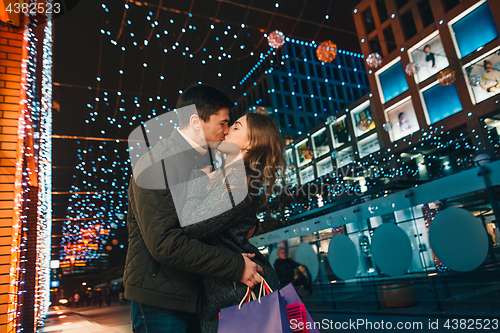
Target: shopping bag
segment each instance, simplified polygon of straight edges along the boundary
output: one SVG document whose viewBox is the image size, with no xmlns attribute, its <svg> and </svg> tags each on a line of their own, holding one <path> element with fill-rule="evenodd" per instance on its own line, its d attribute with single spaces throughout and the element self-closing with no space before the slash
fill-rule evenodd
<svg viewBox="0 0 500 333">
<path fill-rule="evenodd" d="M 303 303 L 299 302 L 291 304 L 287 304 L 287 311 L 290 324 L 290 328 L 291 328 L 293 333 L 309 333 L 309 329 L 306 324 L 307 322 L 307 315 L 305 307 Z"/>
<path fill-rule="evenodd" d="M 285 303 L 281 296 L 279 291 L 272 291 L 264 280 L 262 281 L 258 299 L 245 303 L 243 302 L 249 300 L 249 295 L 250 291 L 247 287 L 247 293 L 238 306 L 237 305 L 221 309 L 219 317 L 218 333 L 288 333 L 292 333 L 289 322 Z M 268 295 L 262 296 L 263 290 L 267 291 Z"/>
<path fill-rule="evenodd" d="M 302 304 L 303 308 L 299 306 L 305 314 L 306 321 L 301 325 L 299 324 L 299 320 L 304 317 L 297 317 L 296 311 L 290 318 L 290 325 L 292 329 L 293 333 L 320 333 L 314 322 L 312 318 L 305 307 L 302 301 L 295 290 L 292 284 L 288 284 L 288 285 L 282 288 L 279 292 L 282 298 L 288 306 L 294 305 L 296 309 L 298 305 L 296 303 Z M 299 330 L 304 327 L 307 330 Z"/>
</svg>

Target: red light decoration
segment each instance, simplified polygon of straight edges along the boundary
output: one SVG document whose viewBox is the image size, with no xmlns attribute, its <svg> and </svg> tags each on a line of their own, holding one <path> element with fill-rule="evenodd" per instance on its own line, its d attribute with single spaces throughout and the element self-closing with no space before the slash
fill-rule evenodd
<svg viewBox="0 0 500 333">
<path fill-rule="evenodd" d="M 334 60 L 337 54 L 337 46 L 330 40 L 322 42 L 318 47 L 317 46 L 316 52 L 318 59 L 319 60 L 323 62 L 328 63 Z"/>
<path fill-rule="evenodd" d="M 270 46 L 276 49 L 280 48 L 285 42 L 285 37 L 283 33 L 280 31 L 276 30 L 272 32 L 267 36 L 269 46 Z"/>
<path fill-rule="evenodd" d="M 418 73 L 419 69 L 418 65 L 415 63 L 408 63 L 405 68 L 405 71 L 407 75 L 412 76 Z"/>
<path fill-rule="evenodd" d="M 455 75 L 455 71 L 447 68 L 438 73 L 437 77 L 437 81 L 442 85 L 445 86 L 449 85 L 455 81 L 456 80 Z"/>
<path fill-rule="evenodd" d="M 382 56 L 376 52 L 375 53 L 371 53 L 366 59 L 366 62 L 369 67 L 374 68 L 379 68 L 382 63 Z"/>
</svg>

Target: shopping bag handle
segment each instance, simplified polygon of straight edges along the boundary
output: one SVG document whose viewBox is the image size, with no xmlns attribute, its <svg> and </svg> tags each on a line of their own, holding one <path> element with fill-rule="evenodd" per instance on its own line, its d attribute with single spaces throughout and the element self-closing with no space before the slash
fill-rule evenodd
<svg viewBox="0 0 500 333">
<path fill-rule="evenodd" d="M 255 300 L 257 299 L 255 294 L 248 286 L 245 295 L 242 299 L 239 305 L 238 309 L 241 309 L 242 304 L 250 301 L 250 297 L 252 297 L 254 301 Z"/>
<path fill-rule="evenodd" d="M 272 293 L 273 291 L 270 287 L 265 279 L 261 276 L 261 285 L 260 287 L 258 300 L 260 304 L 261 302 L 261 297 L 263 293 L 267 293 L 263 295 L 265 296 Z M 241 309 L 242 304 L 250 301 L 250 297 L 252 297 L 255 302 L 257 298 L 254 293 L 248 286 L 245 294 L 241 301 L 240 301 L 238 309 Z"/>
<path fill-rule="evenodd" d="M 273 292 L 272 290 L 265 279 L 261 276 L 261 284 L 259 292 L 259 295 L 258 300 L 260 304 L 261 302 L 261 297 L 264 292 L 266 292 L 268 293 L 263 295 L 265 296 L 272 293 Z"/>
</svg>

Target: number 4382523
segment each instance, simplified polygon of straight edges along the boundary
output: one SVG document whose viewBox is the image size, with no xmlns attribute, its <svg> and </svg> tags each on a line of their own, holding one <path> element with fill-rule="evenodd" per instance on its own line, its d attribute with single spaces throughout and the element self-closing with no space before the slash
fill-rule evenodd
<svg viewBox="0 0 500 333">
<path fill-rule="evenodd" d="M 487 330 L 491 329 L 494 330 L 498 330 L 499 326 L 499 322 L 498 319 L 449 319 L 444 323 L 444 328 L 453 330 L 458 329 L 462 330 L 466 329 L 475 330 L 473 329 L 482 330 Z"/>
<path fill-rule="evenodd" d="M 48 14 L 57 14 L 61 12 L 61 3 L 47 3 L 43 2 L 43 3 L 13 3 L 15 4 L 10 3 L 6 8 L 6 12 L 11 13 L 19 14 L 20 13 L 32 15 L 41 14 L 43 15 Z"/>
</svg>

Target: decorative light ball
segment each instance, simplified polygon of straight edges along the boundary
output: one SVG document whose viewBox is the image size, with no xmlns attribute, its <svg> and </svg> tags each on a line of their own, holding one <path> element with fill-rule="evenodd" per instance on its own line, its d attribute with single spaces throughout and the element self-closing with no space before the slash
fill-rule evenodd
<svg viewBox="0 0 500 333">
<path fill-rule="evenodd" d="M 455 71 L 447 68 L 443 70 L 437 74 L 437 80 L 441 85 L 445 86 L 449 85 L 455 81 Z"/>
<path fill-rule="evenodd" d="M 336 121 L 336 117 L 334 115 L 330 115 L 327 119 L 328 124 L 332 124 Z"/>
<path fill-rule="evenodd" d="M 333 159 L 337 159 L 338 158 L 340 154 L 339 155 L 339 151 L 335 150 L 333 150 L 331 154 L 331 158 Z"/>
<path fill-rule="evenodd" d="M 368 55 L 367 59 L 366 57 L 366 62 L 369 67 L 374 68 L 378 68 L 382 63 L 382 56 L 376 52 Z"/>
<path fill-rule="evenodd" d="M 405 71 L 407 75 L 412 76 L 418 73 L 419 69 L 419 67 L 416 63 L 412 62 L 413 63 L 408 63 L 405 68 Z"/>
<path fill-rule="evenodd" d="M 390 122 L 388 122 L 384 124 L 383 125 L 384 130 L 388 132 L 392 130 L 393 126 L 394 125 Z"/>
<path fill-rule="evenodd" d="M 336 58 L 337 52 L 337 46 L 330 40 L 322 42 L 318 47 L 317 46 L 316 53 L 319 61 L 323 62 L 328 63 L 332 61 Z"/>
<path fill-rule="evenodd" d="M 283 33 L 280 31 L 276 30 L 272 32 L 267 36 L 269 46 L 276 49 L 282 46 L 285 42 L 285 37 Z"/>
<path fill-rule="evenodd" d="M 479 85 L 481 80 L 481 76 L 479 75 L 472 75 L 469 77 L 469 81 L 470 85 L 474 87 L 474 86 L 478 86 Z"/>
</svg>

